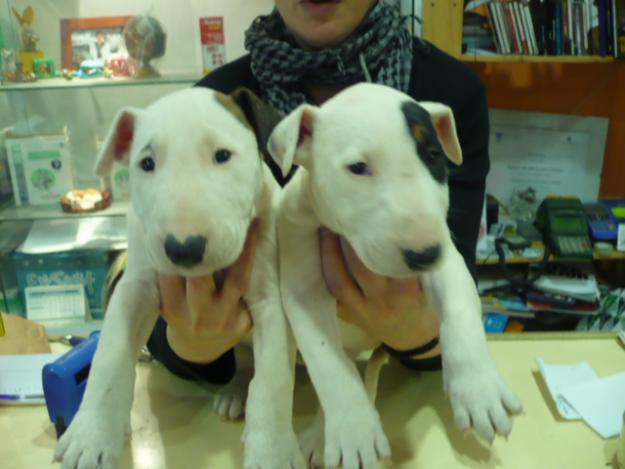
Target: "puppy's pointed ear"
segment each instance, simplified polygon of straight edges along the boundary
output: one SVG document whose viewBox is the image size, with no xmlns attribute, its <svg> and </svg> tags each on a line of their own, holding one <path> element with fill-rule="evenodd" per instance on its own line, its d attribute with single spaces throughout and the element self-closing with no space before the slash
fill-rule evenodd
<svg viewBox="0 0 625 469">
<path fill-rule="evenodd" d="M 102 178 L 104 189 L 110 190 L 111 185 L 110 176 L 111 170 L 114 162 L 119 162 L 125 165 L 129 164 L 130 151 L 135 133 L 137 119 L 141 111 L 131 108 L 124 108 L 116 116 L 100 149 L 97 159 L 95 169 L 96 174 Z"/>
<path fill-rule="evenodd" d="M 255 134 L 260 148 L 266 155 L 267 151 L 267 142 L 272 131 L 281 120 L 283 116 L 280 112 L 271 106 L 265 103 L 255 94 L 250 90 L 244 87 L 239 87 L 230 96 L 243 113 L 247 122 L 252 128 Z"/>
<path fill-rule="evenodd" d="M 310 157 L 310 148 L 314 132 L 314 127 L 317 116 L 317 108 L 311 105 L 303 104 L 298 107 L 279 123 L 272 133 L 269 139 L 268 146 L 269 151 L 272 157 L 281 169 L 283 175 L 286 177 L 293 164 L 297 164 L 306 167 Z"/>
<path fill-rule="evenodd" d="M 419 102 L 418 104 L 425 108 L 430 115 L 440 142 L 448 158 L 457 165 L 461 164 L 463 159 L 460 144 L 457 135 L 453 113 L 450 107 L 440 103 L 434 102 Z"/>
</svg>

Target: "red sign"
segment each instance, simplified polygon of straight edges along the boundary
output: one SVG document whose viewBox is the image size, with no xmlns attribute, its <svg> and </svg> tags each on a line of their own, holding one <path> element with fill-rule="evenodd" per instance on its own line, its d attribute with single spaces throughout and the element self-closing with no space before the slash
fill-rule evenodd
<svg viewBox="0 0 625 469">
<path fill-rule="evenodd" d="M 204 72 L 205 74 L 224 64 L 226 60 L 225 53 L 225 45 L 223 17 L 204 17 L 199 19 L 200 23 L 201 42 Z"/>
</svg>

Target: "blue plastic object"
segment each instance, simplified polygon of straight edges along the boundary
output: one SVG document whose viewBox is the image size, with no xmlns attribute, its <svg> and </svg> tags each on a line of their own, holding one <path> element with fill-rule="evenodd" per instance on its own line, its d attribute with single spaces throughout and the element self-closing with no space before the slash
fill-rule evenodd
<svg viewBox="0 0 625 469">
<path fill-rule="evenodd" d="M 584 204 L 584 210 L 590 232 L 591 238 L 596 241 L 613 241 L 617 239 L 618 224 L 611 213 L 609 207 L 601 202 Z"/>
<path fill-rule="evenodd" d="M 505 331 L 507 324 L 509 320 L 508 316 L 498 313 L 490 312 L 485 315 L 484 320 L 484 325 L 486 333 L 501 333 Z"/>
<path fill-rule="evenodd" d="M 100 331 L 94 331 L 90 336 L 52 363 L 44 366 L 42 372 L 43 389 L 47 408 L 50 420 L 55 426 L 57 437 L 61 436 L 70 424 L 79 407 L 84 394 L 91 365 L 100 335 Z"/>
</svg>

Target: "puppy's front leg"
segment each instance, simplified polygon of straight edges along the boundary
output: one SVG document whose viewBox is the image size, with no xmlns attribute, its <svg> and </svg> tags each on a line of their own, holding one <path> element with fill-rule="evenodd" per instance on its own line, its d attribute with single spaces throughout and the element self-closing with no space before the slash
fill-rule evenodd
<svg viewBox="0 0 625 469">
<path fill-rule="evenodd" d="M 129 430 L 130 414 L 134 391 L 135 365 L 140 349 L 146 342 L 158 316 L 159 306 L 159 296 L 154 272 L 146 266 L 140 254 L 142 246 L 131 235 L 132 230 L 129 222 L 129 256 L 128 267 L 112 295 L 105 317 L 100 338 L 90 371 L 86 390 L 80 407 L 71 424 L 59 441 L 55 453 L 55 459 L 61 461 L 63 469 L 112 469 L 116 467 L 123 447 L 124 433 Z"/>
<path fill-rule="evenodd" d="M 245 446 L 245 469 L 271 469 L 278 468 L 301 469 L 306 468 L 292 424 L 293 390 L 294 385 L 295 347 L 282 306 L 277 269 L 277 253 L 275 223 L 272 214 L 269 220 L 263 220 L 249 292 L 245 297 L 251 311 L 254 327 L 252 332 L 254 356 L 254 377 L 250 383 L 246 409 L 244 440 Z"/>
<path fill-rule="evenodd" d="M 521 402 L 504 381 L 499 373 L 489 352 L 481 318 L 481 306 L 474 282 L 460 254 L 452 247 L 441 268 L 431 273 L 429 278 L 441 318 L 441 340 L 445 388 L 450 398 L 457 426 L 463 431 L 473 427 L 481 437 L 492 443 L 495 434 L 508 435 L 512 427 L 511 414 L 519 413 L 522 408 Z"/>
<path fill-rule="evenodd" d="M 378 459 L 390 459 L 390 446 L 382 428 L 378 414 L 366 393 L 363 383 L 354 363 L 343 350 L 336 310 L 336 300 L 329 294 L 324 282 L 319 259 L 319 244 L 316 226 L 304 227 L 291 223 L 286 216 L 279 224 L 281 291 L 285 310 L 313 384 L 318 394 L 325 418 L 325 443 L 324 458 L 326 467 L 362 468 L 367 469 L 376 467 Z"/>
<path fill-rule="evenodd" d="M 250 305 L 254 324 L 253 335 L 254 363 L 254 377 L 250 383 L 245 415 L 245 429 L 243 438 L 245 445 L 245 468 L 271 469 L 276 468 L 304 469 L 306 468 L 292 424 L 295 349 L 278 296 L 278 301 L 269 301 L 264 304 Z"/>
</svg>

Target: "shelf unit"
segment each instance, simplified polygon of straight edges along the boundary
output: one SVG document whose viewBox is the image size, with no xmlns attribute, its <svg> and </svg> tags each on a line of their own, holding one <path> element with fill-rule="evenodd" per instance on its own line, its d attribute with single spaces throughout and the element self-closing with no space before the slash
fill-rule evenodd
<svg viewBox="0 0 625 469">
<path fill-rule="evenodd" d="M 464 0 L 425 0 L 423 4 L 423 37 L 451 55 L 463 61 L 476 72 L 486 87 L 490 108 L 602 117 L 606 117 L 610 120 L 605 151 L 599 197 L 625 197 L 625 61 L 611 57 L 589 56 L 470 55 L 462 53 Z M 609 255 L 594 255 L 596 276 L 618 287 L 625 287 L 625 253 L 616 252 Z M 507 261 L 520 267 L 535 260 L 514 256 Z M 490 259 L 484 263 L 483 259 L 477 263 L 485 268 L 496 268 L 497 259 Z"/>
<path fill-rule="evenodd" d="M 601 117 L 607 117 L 610 121 L 603 163 L 600 197 L 625 197 L 625 184 L 622 179 L 625 172 L 625 62 L 611 57 L 589 56 L 462 55 L 463 8 L 465 3 L 461 0 L 426 0 L 423 5 L 424 24 L 423 37 L 451 55 L 465 61 L 479 76 L 487 88 L 490 107 L 495 108 Z"/>
<path fill-rule="evenodd" d="M 540 262 L 542 259 L 542 254 L 544 247 L 540 241 L 532 243 L 532 247 L 541 253 L 541 256 L 537 257 L 527 257 L 514 253 L 506 259 L 506 264 L 516 264 L 520 265 Z M 625 252 L 614 251 L 614 252 L 604 254 L 600 253 L 593 253 L 593 261 L 604 261 L 625 260 Z M 485 258 L 477 258 L 477 266 L 492 266 L 498 264 L 498 258 L 496 253 L 493 253 Z M 549 261 L 554 261 L 553 256 Z"/>
<path fill-rule="evenodd" d="M 500 55 L 496 54 L 490 55 L 466 54 L 460 56 L 461 61 L 479 63 L 578 63 L 608 63 L 616 61 L 613 57 L 604 57 L 593 55 L 583 55 L 579 56 L 569 55 L 560 56 L 530 55 Z"/>
<path fill-rule="evenodd" d="M 192 84 L 198 81 L 202 75 L 190 74 L 173 74 L 149 79 L 139 79 L 128 77 L 100 78 L 73 78 L 70 80 L 60 77 L 55 78 L 41 79 L 34 82 L 6 82 L 0 85 L 0 92 L 23 91 L 60 90 L 83 88 L 95 88 L 121 86 L 127 87 L 156 85 L 177 84 Z"/>
<path fill-rule="evenodd" d="M 99 211 L 77 214 L 79 213 L 69 213 L 62 211 L 60 204 L 52 206 L 44 205 L 41 206 L 33 205 L 18 207 L 12 205 L 4 207 L 0 207 L 0 222 L 21 221 L 43 219 L 63 219 L 86 218 L 96 216 L 124 216 L 128 210 L 129 202 L 125 200 L 121 201 L 115 201 L 107 208 Z"/>
</svg>

